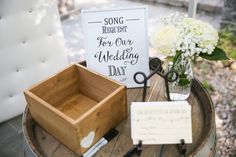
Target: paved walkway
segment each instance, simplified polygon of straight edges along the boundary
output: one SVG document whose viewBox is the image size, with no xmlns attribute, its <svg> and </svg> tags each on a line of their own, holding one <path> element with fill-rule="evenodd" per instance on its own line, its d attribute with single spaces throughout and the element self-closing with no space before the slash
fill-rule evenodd
<svg viewBox="0 0 236 157">
<path fill-rule="evenodd" d="M 23 145 L 23 141 L 22 124 L 22 116 L 18 116 L 18 117 L 12 119 L 6 122 L 0 124 L 0 157 L 24 157 L 23 148 L 22 143 Z"/>
</svg>

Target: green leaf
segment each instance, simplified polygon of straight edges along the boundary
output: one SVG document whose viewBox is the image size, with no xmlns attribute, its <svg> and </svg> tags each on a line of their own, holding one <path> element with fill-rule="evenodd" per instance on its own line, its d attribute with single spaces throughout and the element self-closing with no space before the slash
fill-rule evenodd
<svg viewBox="0 0 236 157">
<path fill-rule="evenodd" d="M 180 56 L 182 52 L 181 51 L 177 51 L 173 59 L 173 63 L 175 63 Z"/>
<path fill-rule="evenodd" d="M 184 74 L 180 74 L 182 75 L 179 75 L 179 79 L 178 84 L 180 86 L 185 86 L 189 84 L 190 84 L 190 80 L 186 78 L 188 77 Z"/>
<path fill-rule="evenodd" d="M 226 54 L 223 50 L 217 47 L 216 47 L 212 54 L 211 55 L 204 53 L 200 53 L 200 55 L 199 56 L 205 59 L 210 60 L 218 61 L 219 60 L 229 60 L 229 59 Z"/>
<path fill-rule="evenodd" d="M 168 62 L 173 62 L 174 56 L 167 56 L 166 59 Z"/>
<path fill-rule="evenodd" d="M 211 91 L 214 91 L 214 87 L 210 84 L 209 85 L 208 81 L 204 80 L 202 83 L 204 88 L 205 87 L 207 90 Z"/>
</svg>

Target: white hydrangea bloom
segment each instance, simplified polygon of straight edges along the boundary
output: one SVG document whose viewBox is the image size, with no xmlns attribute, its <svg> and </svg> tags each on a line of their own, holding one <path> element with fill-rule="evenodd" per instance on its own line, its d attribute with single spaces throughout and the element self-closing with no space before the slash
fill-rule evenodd
<svg viewBox="0 0 236 157">
<path fill-rule="evenodd" d="M 186 15 L 179 13 L 175 13 L 161 19 L 160 29 L 155 31 L 159 33 L 153 33 L 151 39 L 153 46 L 157 48 L 160 52 L 165 54 L 166 55 L 175 55 L 176 51 L 181 51 L 185 57 L 190 57 L 197 56 L 201 53 L 213 54 L 212 53 L 217 44 L 218 40 L 218 34 L 216 30 L 209 24 L 192 18 L 188 18 Z"/>
<path fill-rule="evenodd" d="M 175 52 L 175 49 L 176 43 L 179 39 L 179 32 L 177 28 L 172 25 L 165 25 L 163 26 L 162 26 L 154 32 L 152 33 L 154 34 L 151 38 L 151 42 L 153 46 L 159 50 L 162 54 L 169 55 L 167 56 L 174 55 L 171 53 Z"/>
</svg>

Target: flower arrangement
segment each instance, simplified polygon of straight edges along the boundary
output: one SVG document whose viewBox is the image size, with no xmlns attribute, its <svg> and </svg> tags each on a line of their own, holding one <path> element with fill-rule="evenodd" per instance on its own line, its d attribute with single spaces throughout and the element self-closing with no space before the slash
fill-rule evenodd
<svg viewBox="0 0 236 157">
<path fill-rule="evenodd" d="M 190 18 L 183 14 L 175 13 L 161 19 L 158 27 L 152 35 L 151 40 L 152 45 L 156 48 L 162 53 L 168 56 L 175 56 L 176 54 L 181 52 L 184 56 L 192 58 L 196 56 L 199 56 L 209 60 L 223 60 L 228 59 L 224 51 L 216 47 L 219 39 L 218 35 L 217 30 L 213 28 L 210 24 L 204 22 L 193 18 Z"/>
<path fill-rule="evenodd" d="M 219 39 L 217 30 L 213 28 L 210 24 L 204 22 L 193 18 L 190 18 L 183 14 L 179 13 L 176 13 L 169 16 L 162 18 L 155 30 L 152 34 L 151 39 L 151 44 L 161 53 L 167 56 L 172 62 L 170 69 L 178 72 L 179 77 L 176 83 L 180 86 L 186 86 L 190 84 L 193 76 L 191 69 L 191 61 L 197 57 L 201 57 L 208 60 L 224 60 L 228 59 L 228 58 L 223 50 L 217 47 L 218 39 Z"/>
</svg>

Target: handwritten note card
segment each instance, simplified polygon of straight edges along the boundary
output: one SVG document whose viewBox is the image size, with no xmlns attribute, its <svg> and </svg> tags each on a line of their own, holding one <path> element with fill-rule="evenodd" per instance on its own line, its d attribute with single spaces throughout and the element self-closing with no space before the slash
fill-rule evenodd
<svg viewBox="0 0 236 157">
<path fill-rule="evenodd" d="M 133 7 L 131 8 L 108 9 L 106 10 L 83 10 L 82 13 L 83 25 L 85 36 L 85 44 L 87 67 L 105 75 L 109 76 L 114 79 L 123 83 L 128 87 L 139 87 L 144 85 L 134 83 L 133 77 L 134 73 L 139 71 L 144 72 L 147 76 L 149 72 L 149 68 L 148 64 L 149 60 L 148 54 L 147 21 L 147 7 Z"/>
<path fill-rule="evenodd" d="M 133 102 L 131 106 L 131 136 L 133 140 L 133 144 L 138 144 L 139 139 L 145 144 L 173 144 L 180 143 L 180 139 L 184 139 L 186 143 L 192 143 L 192 134 L 191 111 L 191 106 L 185 101 L 177 101 L 175 102 Z"/>
</svg>

